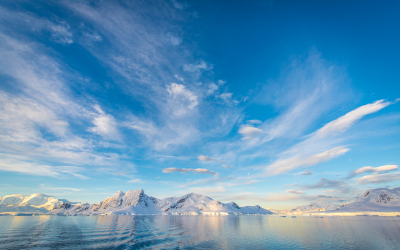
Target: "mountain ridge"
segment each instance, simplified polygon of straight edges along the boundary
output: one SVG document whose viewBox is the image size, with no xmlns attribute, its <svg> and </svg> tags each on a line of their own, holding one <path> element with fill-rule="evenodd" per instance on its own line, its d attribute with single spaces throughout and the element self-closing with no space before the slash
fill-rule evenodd
<svg viewBox="0 0 400 250">
<path fill-rule="evenodd" d="M 240 207 L 235 202 L 223 203 L 201 194 L 191 193 L 181 196 L 169 197 L 160 199 L 146 195 L 143 189 L 135 190 L 128 190 L 127 192 L 117 191 L 114 196 L 108 197 L 102 201 L 94 204 L 84 203 L 77 203 L 71 202 L 65 199 L 59 199 L 45 194 L 37 193 L 26 196 L 20 194 L 8 195 L 0 197 L 0 214 L 37 214 L 70 215 L 137 215 L 141 214 L 164 215 L 229 215 L 254 214 L 309 215 L 317 214 L 354 215 L 362 213 L 400 213 L 400 188 L 387 189 L 385 188 L 378 188 L 376 189 L 369 189 L 359 196 L 356 201 L 341 206 L 324 201 L 318 201 L 289 210 L 284 211 L 269 209 L 265 209 L 257 205 Z"/>
<path fill-rule="evenodd" d="M 227 203 L 222 203 L 207 196 L 194 193 L 190 193 L 182 196 L 170 197 L 163 199 L 159 199 L 149 196 L 144 193 L 143 189 L 137 190 L 130 190 L 126 192 L 118 191 L 113 197 L 109 197 L 97 204 L 90 204 L 86 203 L 73 205 L 69 204 L 62 204 L 56 207 L 48 214 L 71 215 L 98 215 L 102 214 L 111 215 L 123 214 L 125 215 L 148 214 L 181 215 L 226 215 L 233 214 L 237 215 L 244 214 L 274 214 L 268 210 L 264 209 L 257 205 L 240 207 L 235 202 Z"/>
</svg>

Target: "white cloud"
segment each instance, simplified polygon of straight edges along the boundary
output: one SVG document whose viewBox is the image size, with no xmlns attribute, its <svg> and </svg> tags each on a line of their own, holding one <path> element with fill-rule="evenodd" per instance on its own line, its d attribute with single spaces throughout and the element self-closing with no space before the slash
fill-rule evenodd
<svg viewBox="0 0 400 250">
<path fill-rule="evenodd" d="M 354 170 L 350 172 L 348 177 L 346 178 L 349 179 L 354 177 L 357 175 L 365 173 L 374 173 L 390 171 L 398 169 L 398 166 L 396 165 L 383 165 L 385 166 L 375 167 L 367 166 Z"/>
<path fill-rule="evenodd" d="M 314 172 L 307 170 L 296 174 L 294 175 L 310 175 Z"/>
<path fill-rule="evenodd" d="M 169 33 L 168 35 L 167 35 L 171 44 L 175 46 L 180 45 L 182 43 L 182 39 L 179 37 L 177 37 Z"/>
<path fill-rule="evenodd" d="M 99 42 L 103 40 L 101 36 L 98 33 L 94 32 L 91 33 L 85 32 L 82 34 L 91 41 L 95 42 Z"/>
<path fill-rule="evenodd" d="M 298 57 L 290 62 L 287 67 L 283 69 L 279 78 L 275 80 L 271 80 L 260 90 L 258 95 L 255 99 L 264 104 L 273 105 L 280 114 L 276 118 L 265 121 L 259 128 L 265 132 L 260 143 L 266 143 L 270 141 L 281 137 L 294 139 L 303 136 L 303 133 L 309 129 L 312 124 L 334 108 L 342 105 L 350 99 L 352 95 L 351 89 L 347 88 L 348 80 L 346 76 L 346 72 L 340 67 L 332 64 L 321 58 L 319 53 L 312 49 L 308 56 L 303 58 Z M 255 143 L 254 146 L 259 146 Z"/>
<path fill-rule="evenodd" d="M 256 128 L 252 126 L 244 125 L 242 125 L 239 130 L 238 133 L 242 134 L 243 136 L 242 140 L 247 140 L 255 138 L 259 136 L 263 131 L 260 129 Z"/>
<path fill-rule="evenodd" d="M 184 78 L 177 75 L 174 75 L 175 78 L 180 81 L 184 82 Z"/>
<path fill-rule="evenodd" d="M 221 165 L 225 168 L 233 168 L 235 166 L 225 165 L 227 164 L 223 164 Z"/>
<path fill-rule="evenodd" d="M 247 120 L 246 122 L 250 124 L 262 124 L 262 121 L 258 120 L 254 119 L 256 120 Z"/>
<path fill-rule="evenodd" d="M 206 95 L 210 95 L 214 94 L 214 92 L 218 90 L 219 87 L 214 83 L 210 83 L 208 87 L 208 89 L 206 93 L 208 94 Z"/>
<path fill-rule="evenodd" d="M 121 136 L 117 128 L 117 124 L 114 117 L 112 115 L 106 114 L 105 113 L 98 105 L 93 106 L 98 113 L 98 116 L 94 117 L 93 124 L 96 126 L 89 129 L 90 131 L 99 135 L 100 135 L 106 139 L 119 141 L 121 140 Z"/>
<path fill-rule="evenodd" d="M 263 180 L 252 180 L 248 181 L 242 184 L 246 185 L 250 185 L 258 183 L 262 181 Z"/>
<path fill-rule="evenodd" d="M 227 102 L 229 102 L 231 100 L 232 96 L 233 93 L 224 93 L 220 95 L 220 98 Z"/>
<path fill-rule="evenodd" d="M 390 104 L 389 102 L 383 102 L 382 100 L 366 105 L 362 106 L 327 124 L 320 129 L 306 137 L 304 141 L 296 144 L 281 154 L 284 155 L 293 155 L 282 160 L 278 160 L 267 168 L 273 175 L 290 171 L 301 166 L 311 166 L 327 161 L 343 154 L 349 150 L 343 146 L 339 146 L 319 154 L 315 154 L 316 150 L 327 149 L 327 147 L 331 147 L 344 139 L 339 139 L 331 138 L 339 133 L 343 132 L 352 126 L 356 122 L 364 116 L 371 113 L 376 112 Z"/>
<path fill-rule="evenodd" d="M 172 105 L 173 111 L 175 115 L 180 116 L 185 115 L 188 111 L 188 109 L 191 110 L 199 104 L 198 99 L 199 98 L 184 86 L 185 85 L 175 83 L 171 83 L 171 85 L 167 86 L 167 90 L 169 94 L 172 101 Z"/>
<path fill-rule="evenodd" d="M 128 183 L 140 183 L 143 181 L 140 179 L 131 179 L 133 180 L 129 180 Z"/>
<path fill-rule="evenodd" d="M 25 174 L 37 175 L 44 176 L 57 177 L 61 175 L 60 173 L 55 170 L 52 166 L 46 165 L 41 165 L 33 163 L 24 162 L 7 159 L 2 159 L 0 162 L 0 170 L 4 171 L 17 172 Z"/>
<path fill-rule="evenodd" d="M 393 181 L 400 180 L 400 172 L 395 172 L 397 173 L 376 174 L 375 174 L 364 176 L 358 179 L 358 184 L 378 183 L 384 183 Z"/>
<path fill-rule="evenodd" d="M 321 138 L 340 132 L 344 131 L 351 127 L 355 123 L 362 118 L 367 115 L 378 111 L 391 104 L 391 102 L 384 102 L 384 100 L 378 100 L 373 103 L 362 106 L 356 109 L 351 111 L 337 119 L 327 124 L 320 129 L 315 132 L 314 136 Z"/>
<path fill-rule="evenodd" d="M 66 45 L 73 43 L 73 38 L 72 40 L 73 35 L 70 31 L 70 28 L 68 24 L 64 22 L 59 23 L 61 24 L 55 25 L 53 24 L 49 25 L 49 28 L 52 32 L 52 37 L 55 42 L 60 43 Z"/>
<path fill-rule="evenodd" d="M 166 173 L 172 173 L 176 172 L 185 173 L 192 172 L 198 174 L 205 174 L 218 175 L 220 174 L 213 171 L 206 169 L 199 168 L 195 169 L 177 168 L 166 168 L 161 172 Z"/>
<path fill-rule="evenodd" d="M 224 80 L 218 80 L 217 82 L 219 86 L 220 84 L 220 86 L 225 84 L 227 82 Z"/>
<path fill-rule="evenodd" d="M 70 83 L 75 81 L 80 77 L 76 73 L 70 74 L 57 59 L 48 56 L 40 45 L 15 39 L 0 32 L 0 65 L 0 73 L 6 76 L 11 84 L 16 87 L 14 94 L 0 92 L 0 152 L 6 153 L 6 159 L 12 159 L 17 171 L 25 173 L 64 177 L 64 174 L 71 175 L 80 178 L 87 178 L 75 170 L 66 172 L 67 169 L 59 169 L 52 166 L 89 165 L 94 165 L 98 166 L 124 164 L 119 158 L 117 153 L 105 152 L 99 149 L 106 145 L 100 139 L 86 139 L 81 136 L 80 127 L 98 116 L 93 110 L 89 99 L 80 97 L 76 100 L 70 88 Z M 102 121 L 96 121 L 100 125 Z M 8 167 L 7 171 L 13 169 Z M 3 164 L 3 169 L 7 168 Z M 111 147 L 109 143 L 107 147 Z"/>
<path fill-rule="evenodd" d="M 34 175 L 55 177 L 59 177 L 59 178 L 63 177 L 63 173 L 69 174 L 82 179 L 87 179 L 87 177 L 77 173 L 78 172 L 83 170 L 83 168 L 72 166 L 53 166 L 42 164 L 27 162 L 22 161 L 17 159 L 10 158 L 3 154 L 1 154 L 0 165 L 0 170 L 5 171 L 22 173 L 23 174 Z"/>
<path fill-rule="evenodd" d="M 185 3 L 180 3 L 176 0 L 172 0 L 172 2 L 175 8 L 181 10 L 182 10 L 187 7 L 187 4 Z"/>
<path fill-rule="evenodd" d="M 220 175 L 216 175 L 209 178 L 195 180 L 195 181 L 188 182 L 179 186 L 179 188 L 182 188 L 190 186 L 201 185 L 209 184 L 214 183 L 219 183 L 234 179 L 234 177 L 235 176 L 231 175 L 227 177 L 221 177 Z"/>
<path fill-rule="evenodd" d="M 266 168 L 266 175 L 275 175 L 287 172 L 300 167 L 309 166 L 313 166 L 320 163 L 328 161 L 345 153 L 350 150 L 339 145 L 339 147 L 334 148 L 318 154 L 305 156 L 306 155 L 297 155 L 286 159 L 278 160 L 273 163 Z"/>
<path fill-rule="evenodd" d="M 47 37 L 47 33 L 50 33 L 51 37 L 49 40 L 65 45 L 68 45 L 74 42 L 73 37 L 69 24 L 64 21 L 52 21 L 41 18 L 35 15 L 30 12 L 19 12 L 7 10 L 1 7 L 0 8 L 0 15 L 3 20 L 11 21 L 14 25 L 17 24 L 20 29 L 26 32 L 33 32 Z M 44 30 L 44 35 L 39 33 Z"/>
<path fill-rule="evenodd" d="M 78 18 L 83 21 L 88 32 L 92 32 L 89 27 L 97 32 L 107 43 L 100 43 L 80 44 L 103 64 L 110 69 L 109 73 L 122 81 L 114 81 L 123 92 L 132 99 L 139 102 L 144 112 L 136 112 L 128 113 L 126 117 L 135 117 L 125 122 L 125 126 L 137 130 L 143 137 L 139 136 L 138 140 L 157 151 L 173 150 L 216 135 L 227 134 L 235 123 L 239 116 L 239 109 L 233 106 L 228 109 L 220 105 L 216 106 L 206 100 L 200 106 L 200 95 L 208 90 L 196 83 L 201 82 L 211 82 L 208 75 L 202 79 L 198 79 L 204 71 L 212 69 L 212 65 L 201 60 L 193 61 L 194 56 L 191 48 L 182 43 L 178 46 L 166 46 L 166 43 L 177 43 L 173 37 L 178 37 L 182 32 L 182 27 L 176 23 L 176 18 L 184 20 L 185 14 L 175 9 L 170 1 L 164 1 L 156 6 L 148 6 L 144 10 L 141 2 L 132 2 L 128 5 L 103 2 L 96 5 L 91 5 L 84 2 L 74 3 L 64 2 L 65 6 Z M 178 90 L 178 85 L 169 84 L 175 80 L 174 75 L 179 76 L 179 83 L 183 83 L 183 77 L 186 84 L 182 94 L 175 94 L 173 90 Z"/>
<path fill-rule="evenodd" d="M 302 191 L 292 190 L 288 190 L 285 192 L 292 194 L 303 194 L 306 192 Z"/>
<path fill-rule="evenodd" d="M 183 66 L 183 70 L 189 72 L 196 72 L 200 70 L 207 70 L 212 69 L 212 66 L 208 65 L 206 62 L 202 61 L 198 64 L 186 64 Z"/>
<path fill-rule="evenodd" d="M 203 155 L 199 155 L 198 158 L 200 161 L 207 161 L 205 162 L 212 161 L 220 161 L 217 159 L 213 158 Z"/>
<path fill-rule="evenodd" d="M 39 132 L 38 127 L 44 129 L 57 136 L 62 137 L 68 133 L 69 124 L 55 114 L 52 110 L 32 99 L 26 98 L 19 98 L 10 96 L 0 91 L 0 111 L 2 115 L 0 117 L 0 123 L 1 127 L 0 132 L 1 136 L 0 139 L 10 141 L 29 142 L 33 143 L 41 137 L 41 133 Z"/>
</svg>

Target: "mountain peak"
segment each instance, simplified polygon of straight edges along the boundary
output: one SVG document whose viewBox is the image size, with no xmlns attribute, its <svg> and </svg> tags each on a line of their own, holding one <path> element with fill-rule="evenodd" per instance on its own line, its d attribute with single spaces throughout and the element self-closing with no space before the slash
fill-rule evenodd
<svg viewBox="0 0 400 250">
<path fill-rule="evenodd" d="M 120 191 L 117 191 L 114 196 L 114 198 L 118 198 L 124 196 L 125 195 L 124 192 Z"/>
</svg>

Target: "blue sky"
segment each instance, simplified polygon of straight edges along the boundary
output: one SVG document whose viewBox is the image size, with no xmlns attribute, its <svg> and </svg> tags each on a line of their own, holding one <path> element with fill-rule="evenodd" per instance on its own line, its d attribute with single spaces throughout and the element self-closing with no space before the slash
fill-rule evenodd
<svg viewBox="0 0 400 250">
<path fill-rule="evenodd" d="M 240 205 L 258 205 L 279 209 L 289 209 L 318 199 L 340 204 L 350 202 L 367 188 L 398 187 L 400 182 L 400 102 L 400 66 L 399 1 L 353 1 L 198 1 L 151 1 L 1 1 L 0 9 L 0 195 L 42 193 L 75 201 L 98 202 L 120 190 L 143 189 L 149 195 L 161 198 L 194 192 L 204 194 L 224 202 L 235 201 Z"/>
</svg>

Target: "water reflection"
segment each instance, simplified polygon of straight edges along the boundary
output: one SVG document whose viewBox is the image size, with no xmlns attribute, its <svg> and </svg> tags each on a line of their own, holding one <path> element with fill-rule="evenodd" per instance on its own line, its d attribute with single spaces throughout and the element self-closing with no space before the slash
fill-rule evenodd
<svg viewBox="0 0 400 250">
<path fill-rule="evenodd" d="M 308 217 L 286 218 L 270 216 L 98 216 L 84 217 L 42 216 L 34 217 L 2 216 L 0 220 L 0 249 L 18 249 L 22 248 L 41 249 L 49 248 L 66 249 L 74 248 L 97 249 L 208 249 L 321 249 L 331 248 L 342 249 L 400 249 L 400 217 L 352 217 L 320 218 Z"/>
</svg>

